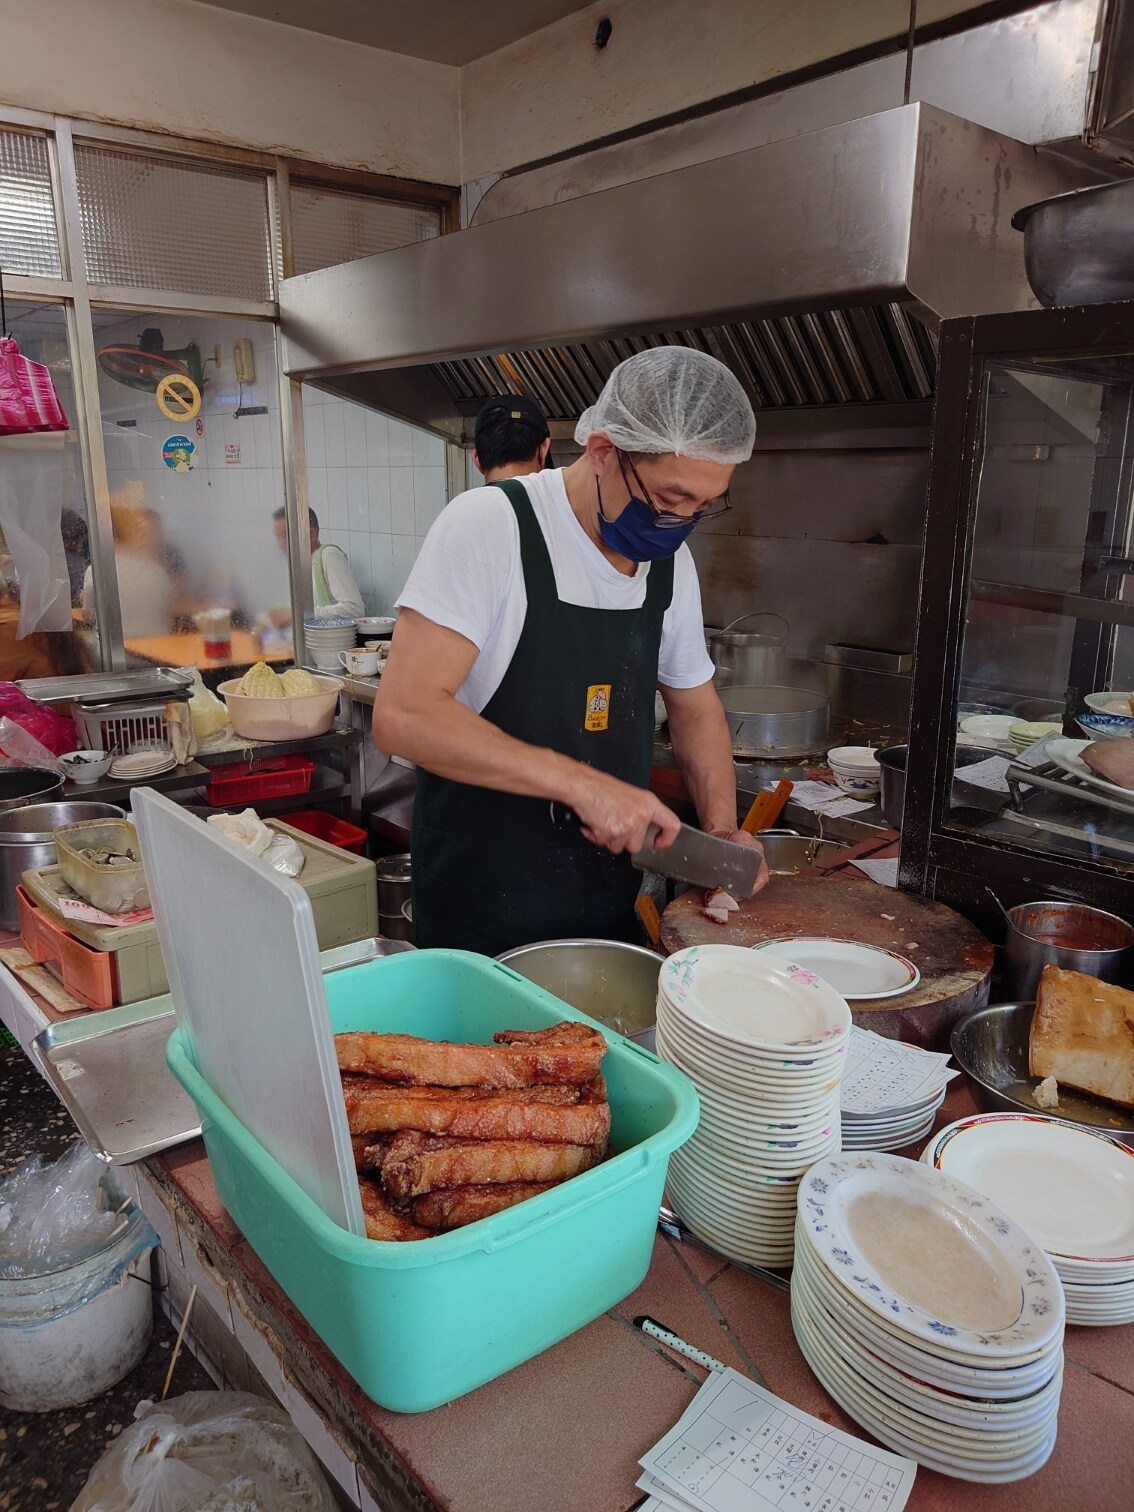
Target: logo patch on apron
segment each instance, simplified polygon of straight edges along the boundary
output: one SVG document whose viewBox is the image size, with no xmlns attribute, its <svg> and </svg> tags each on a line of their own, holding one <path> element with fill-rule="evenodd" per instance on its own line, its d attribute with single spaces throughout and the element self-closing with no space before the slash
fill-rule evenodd
<svg viewBox="0 0 1134 1512">
<path fill-rule="evenodd" d="M 612 685 L 608 684 L 588 686 L 584 728 L 588 731 L 603 731 L 608 728 L 610 699 Z"/>
</svg>

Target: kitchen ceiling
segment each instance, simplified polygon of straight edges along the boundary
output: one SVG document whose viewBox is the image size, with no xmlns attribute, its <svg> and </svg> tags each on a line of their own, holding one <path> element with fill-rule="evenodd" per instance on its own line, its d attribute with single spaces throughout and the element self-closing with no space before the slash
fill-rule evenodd
<svg viewBox="0 0 1134 1512">
<path fill-rule="evenodd" d="M 234 12 L 429 61 L 460 66 L 491 53 L 566 16 L 588 8 L 577 0 L 492 0 L 491 4 L 475 5 L 466 0 L 420 0 L 414 5 L 402 0 L 320 0 L 317 6 L 309 0 L 208 0 L 211 4 Z"/>
</svg>

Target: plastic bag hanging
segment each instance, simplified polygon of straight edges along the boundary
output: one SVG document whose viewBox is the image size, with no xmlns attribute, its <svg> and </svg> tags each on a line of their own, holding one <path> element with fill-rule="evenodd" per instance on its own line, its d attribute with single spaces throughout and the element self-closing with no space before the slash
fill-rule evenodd
<svg viewBox="0 0 1134 1512">
<path fill-rule="evenodd" d="M 0 271 L 0 436 L 69 430 L 69 423 L 64 413 L 47 367 L 23 356 L 15 339 L 8 334 L 2 276 Z"/>
</svg>

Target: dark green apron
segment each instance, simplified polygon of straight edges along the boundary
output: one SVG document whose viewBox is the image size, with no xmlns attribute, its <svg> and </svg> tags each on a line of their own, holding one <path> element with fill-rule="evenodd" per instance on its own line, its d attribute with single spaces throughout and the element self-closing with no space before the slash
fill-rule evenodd
<svg viewBox="0 0 1134 1512">
<path fill-rule="evenodd" d="M 419 946 L 461 948 L 493 956 L 522 944 L 566 936 L 639 940 L 633 908 L 641 879 L 626 855 L 616 856 L 586 840 L 574 824 L 554 819 L 550 802 L 455 782 L 419 769 L 412 838 L 412 885 L 415 938 Z M 509 480 L 498 485 L 508 496 L 518 521 L 527 606 L 521 637 L 500 686 L 482 712 L 487 720 L 519 740 L 562 753 L 642 788 L 648 785 L 654 733 L 654 703 L 663 617 L 672 597 L 673 559 L 651 563 L 644 604 L 637 610 L 602 610 L 560 602 L 547 546 L 523 484 Z"/>
</svg>

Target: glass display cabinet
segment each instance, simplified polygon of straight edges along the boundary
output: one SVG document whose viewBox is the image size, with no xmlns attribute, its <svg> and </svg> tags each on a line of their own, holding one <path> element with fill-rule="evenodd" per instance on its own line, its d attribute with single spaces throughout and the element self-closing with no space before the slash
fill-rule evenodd
<svg viewBox="0 0 1134 1512">
<path fill-rule="evenodd" d="M 900 882 L 958 908 L 993 933 L 1000 933 L 994 894 L 1007 904 L 1044 897 L 1074 898 L 1134 918 L 1134 302 L 954 320 L 942 325 L 901 852 Z"/>
</svg>

